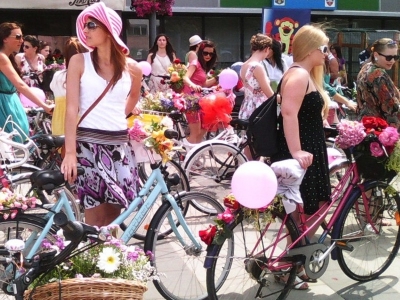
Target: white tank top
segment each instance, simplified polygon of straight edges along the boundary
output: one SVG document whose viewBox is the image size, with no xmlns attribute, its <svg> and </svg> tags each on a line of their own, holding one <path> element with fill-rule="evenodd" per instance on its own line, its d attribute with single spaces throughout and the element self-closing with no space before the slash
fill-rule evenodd
<svg viewBox="0 0 400 300">
<path fill-rule="evenodd" d="M 131 88 L 131 79 L 128 71 L 124 71 L 121 78 L 104 96 L 100 101 L 88 114 L 81 123 L 79 127 L 89 128 L 112 131 L 127 130 L 127 122 L 125 113 L 125 109 L 127 96 Z M 107 86 L 106 80 L 99 76 L 95 71 L 89 51 L 84 54 L 84 71 L 80 81 L 80 115 L 82 115 L 101 94 Z"/>
</svg>

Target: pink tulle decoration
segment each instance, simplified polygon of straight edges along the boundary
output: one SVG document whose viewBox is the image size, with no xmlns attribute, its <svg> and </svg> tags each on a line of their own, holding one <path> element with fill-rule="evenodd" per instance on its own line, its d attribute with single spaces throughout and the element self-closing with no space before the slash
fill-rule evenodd
<svg viewBox="0 0 400 300">
<path fill-rule="evenodd" d="M 342 120 L 337 126 L 339 133 L 337 137 L 335 142 L 340 148 L 345 149 L 357 145 L 362 142 L 366 135 L 364 125 L 361 123 L 356 121 Z"/>
<path fill-rule="evenodd" d="M 140 120 L 136 119 L 135 118 L 133 125 L 128 131 L 129 134 L 131 138 L 132 139 L 138 142 L 140 142 L 147 137 L 147 134 L 145 130 L 144 129 L 144 125 Z"/>
<path fill-rule="evenodd" d="M 396 128 L 392 127 L 386 127 L 379 136 L 379 140 L 382 144 L 383 146 L 387 147 L 394 146 L 395 144 L 399 139 L 399 134 Z"/>
</svg>

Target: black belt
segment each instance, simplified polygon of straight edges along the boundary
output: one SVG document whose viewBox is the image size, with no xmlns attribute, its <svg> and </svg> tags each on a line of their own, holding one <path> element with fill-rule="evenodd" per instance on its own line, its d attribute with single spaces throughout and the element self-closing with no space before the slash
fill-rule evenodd
<svg viewBox="0 0 400 300">
<path fill-rule="evenodd" d="M 4 91 L 0 90 L 0 94 L 6 94 L 11 95 L 17 92 L 17 90 L 11 91 Z"/>
</svg>

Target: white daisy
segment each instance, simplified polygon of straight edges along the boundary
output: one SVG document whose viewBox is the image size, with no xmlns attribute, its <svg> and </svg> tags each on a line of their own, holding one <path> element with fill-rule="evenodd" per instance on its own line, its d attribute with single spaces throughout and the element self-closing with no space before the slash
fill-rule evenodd
<svg viewBox="0 0 400 300">
<path fill-rule="evenodd" d="M 116 271 L 120 265 L 120 263 L 121 265 L 120 254 L 115 251 L 116 250 L 110 247 L 105 247 L 99 255 L 97 266 L 99 269 L 107 273 L 112 273 Z"/>
</svg>

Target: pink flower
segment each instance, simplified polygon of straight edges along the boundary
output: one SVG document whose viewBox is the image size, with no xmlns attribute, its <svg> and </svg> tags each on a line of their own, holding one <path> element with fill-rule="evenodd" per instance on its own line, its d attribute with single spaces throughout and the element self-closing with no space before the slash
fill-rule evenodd
<svg viewBox="0 0 400 300">
<path fill-rule="evenodd" d="M 217 215 L 217 219 L 221 220 L 228 224 L 233 221 L 235 217 L 234 216 L 231 211 L 230 208 L 226 208 L 226 210 L 224 212 Z"/>
<path fill-rule="evenodd" d="M 365 128 L 362 123 L 356 121 L 342 120 L 337 126 L 339 133 L 337 137 L 335 142 L 340 148 L 345 149 L 357 145 L 362 142 L 366 135 L 364 130 Z"/>
<path fill-rule="evenodd" d="M 145 130 L 144 131 L 144 126 L 142 122 L 140 120 L 136 119 L 135 118 L 133 126 L 128 130 L 128 132 L 131 138 L 136 141 L 139 142 L 146 138 L 147 136 L 147 134 Z"/>
<path fill-rule="evenodd" d="M 379 140 L 385 147 L 388 146 L 393 146 L 399 139 L 399 134 L 396 128 L 392 127 L 386 127 L 379 136 Z"/>
<path fill-rule="evenodd" d="M 182 111 L 186 110 L 186 103 L 185 99 L 181 97 L 178 95 L 174 95 L 173 100 L 172 98 L 175 107 L 180 111 Z"/>
<path fill-rule="evenodd" d="M 373 142 L 370 144 L 370 148 L 371 154 L 372 156 L 379 157 L 383 155 L 384 153 L 384 152 L 379 143 L 377 142 Z"/>
</svg>

